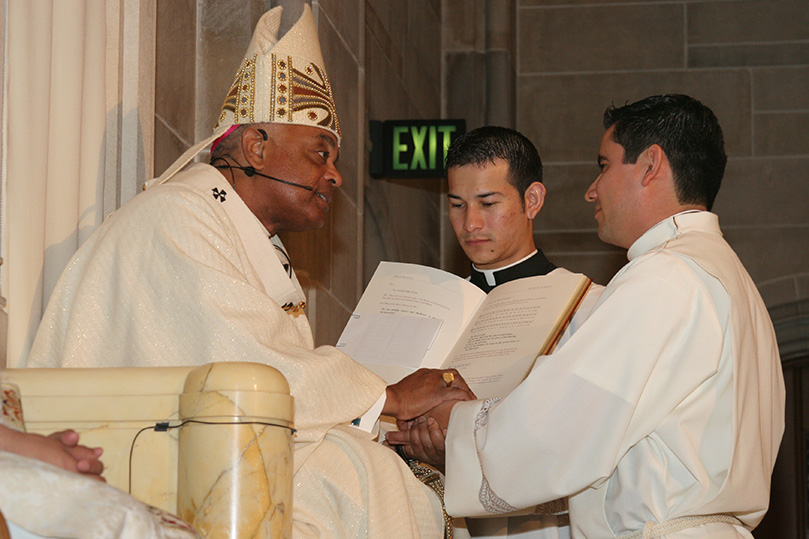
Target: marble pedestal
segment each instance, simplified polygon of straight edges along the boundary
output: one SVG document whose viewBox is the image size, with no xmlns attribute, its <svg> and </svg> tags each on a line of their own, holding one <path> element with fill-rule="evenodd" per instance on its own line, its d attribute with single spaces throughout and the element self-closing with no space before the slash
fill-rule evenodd
<svg viewBox="0 0 809 539">
<path fill-rule="evenodd" d="M 292 463 L 292 402 L 286 380 L 275 369 L 255 363 L 219 363 L 200 367 L 188 375 L 184 392 L 180 397 L 180 422 L 178 473 L 178 516 L 190 523 L 205 537 L 229 539 L 260 537 L 291 537 Z"/>
</svg>

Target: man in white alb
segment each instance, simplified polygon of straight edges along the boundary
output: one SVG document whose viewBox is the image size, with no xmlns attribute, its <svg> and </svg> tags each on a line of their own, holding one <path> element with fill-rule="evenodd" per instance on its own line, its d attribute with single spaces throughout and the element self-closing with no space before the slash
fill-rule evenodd
<svg viewBox="0 0 809 539">
<path fill-rule="evenodd" d="M 747 272 L 722 236 L 717 216 L 710 212 L 726 166 L 722 131 L 713 112 L 697 100 L 681 95 L 662 95 L 606 111 L 598 162 L 601 172 L 585 195 L 594 205 L 601 240 L 628 249 L 629 263 L 610 281 L 586 321 L 561 349 L 536 365 L 524 382 L 503 399 L 444 404 L 430 414 L 438 423 L 420 423 L 408 432 L 388 435 L 413 445 L 413 453 L 435 453 L 436 444 L 446 443 L 446 506 L 452 516 L 496 515 L 568 495 L 573 538 L 748 538 L 767 511 L 772 470 L 784 427 L 784 385 L 774 331 L 765 306 Z M 438 425 L 448 423 L 446 441 Z"/>
</svg>

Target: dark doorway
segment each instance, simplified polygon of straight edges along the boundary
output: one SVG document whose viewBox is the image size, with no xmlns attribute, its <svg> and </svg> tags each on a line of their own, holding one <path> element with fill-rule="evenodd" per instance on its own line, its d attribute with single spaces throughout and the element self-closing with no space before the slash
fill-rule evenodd
<svg viewBox="0 0 809 539">
<path fill-rule="evenodd" d="M 809 350 L 807 346 L 809 321 L 800 305 L 793 304 L 788 306 L 792 316 L 778 309 L 771 311 L 781 351 L 786 390 L 786 417 L 784 435 L 774 470 L 769 511 L 758 528 L 753 533 L 756 539 L 806 539 L 809 535 L 807 527 L 809 512 L 807 489 L 809 485 L 807 474 L 809 467 Z"/>
</svg>

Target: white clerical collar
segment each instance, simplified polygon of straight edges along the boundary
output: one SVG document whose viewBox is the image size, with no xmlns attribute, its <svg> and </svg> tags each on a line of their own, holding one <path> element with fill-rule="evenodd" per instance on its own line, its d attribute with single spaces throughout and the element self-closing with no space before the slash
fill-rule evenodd
<svg viewBox="0 0 809 539">
<path fill-rule="evenodd" d="M 627 252 L 627 257 L 630 261 L 660 245 L 679 234 L 690 228 L 696 228 L 721 235 L 717 215 L 703 210 L 687 210 L 666 218 L 653 226 L 632 244 Z"/>
<path fill-rule="evenodd" d="M 493 269 L 478 269 L 473 262 L 472 267 L 475 271 L 481 272 L 485 276 L 487 284 L 490 286 L 494 286 L 498 283 L 495 278 L 495 273 L 515 266 L 524 262 L 534 256 L 538 251 L 536 248 L 532 253 L 517 261 L 505 266 Z"/>
</svg>

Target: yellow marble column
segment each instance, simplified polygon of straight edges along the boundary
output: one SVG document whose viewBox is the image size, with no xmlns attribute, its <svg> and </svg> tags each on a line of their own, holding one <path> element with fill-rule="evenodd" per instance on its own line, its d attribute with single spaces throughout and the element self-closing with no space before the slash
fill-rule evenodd
<svg viewBox="0 0 809 539">
<path fill-rule="evenodd" d="M 292 508 L 292 447 L 293 403 L 286 380 L 276 369 L 263 364 L 224 362 L 205 365 L 195 369 L 188 375 L 180 402 L 180 420 L 188 422 L 180 428 L 178 474 L 178 515 L 191 524 L 206 538 L 291 538 Z"/>
</svg>

